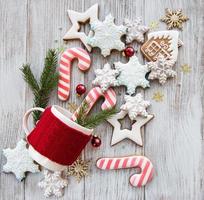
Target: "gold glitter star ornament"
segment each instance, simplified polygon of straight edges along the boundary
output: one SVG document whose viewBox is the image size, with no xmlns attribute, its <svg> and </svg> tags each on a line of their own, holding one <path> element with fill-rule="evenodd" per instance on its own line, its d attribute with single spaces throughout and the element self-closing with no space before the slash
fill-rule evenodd
<svg viewBox="0 0 204 200">
<path fill-rule="evenodd" d="M 164 11 L 166 12 L 164 17 L 161 18 L 161 21 L 166 23 L 167 24 L 167 28 L 170 29 L 176 28 L 181 29 L 183 28 L 182 24 L 188 20 L 190 19 L 182 13 L 182 9 L 174 10 L 172 10 L 168 8 Z"/>
<path fill-rule="evenodd" d="M 80 158 L 76 160 L 72 165 L 68 166 L 67 173 L 68 176 L 73 176 L 78 180 L 76 181 L 80 182 L 82 178 L 88 175 L 89 161 L 85 161 Z"/>
</svg>

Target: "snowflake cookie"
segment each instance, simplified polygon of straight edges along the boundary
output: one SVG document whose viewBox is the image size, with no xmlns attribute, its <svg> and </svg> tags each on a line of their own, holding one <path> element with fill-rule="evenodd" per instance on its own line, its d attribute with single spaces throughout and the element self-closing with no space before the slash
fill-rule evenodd
<svg viewBox="0 0 204 200">
<path fill-rule="evenodd" d="M 59 171 L 51 172 L 48 170 L 44 170 L 44 179 L 38 183 L 38 186 L 42 189 L 44 189 L 44 196 L 47 197 L 52 196 L 50 195 L 55 195 L 57 197 L 61 197 L 63 194 L 63 190 L 68 184 L 68 180 L 65 179 L 61 177 L 62 174 L 63 173 Z"/>
<path fill-rule="evenodd" d="M 168 77 L 174 77 L 176 76 L 176 72 L 173 70 L 172 69 L 172 61 L 166 59 L 163 55 L 159 55 L 157 61 L 153 62 L 149 62 L 147 65 L 149 69 L 151 71 L 148 78 L 149 79 L 151 80 L 158 79 L 160 84 L 162 84 L 162 85 L 166 83 Z"/>
<path fill-rule="evenodd" d="M 125 48 L 125 44 L 121 41 L 121 36 L 125 34 L 126 32 L 126 27 L 122 25 L 118 26 L 117 27 L 114 23 L 114 18 L 113 18 L 110 13 L 105 19 L 103 22 L 96 20 L 90 23 L 91 25 L 91 29 L 94 33 L 94 35 L 87 38 L 87 43 L 93 47 L 99 47 L 101 50 L 101 54 L 105 57 L 109 55 L 110 55 L 111 50 L 114 49 L 121 51 L 122 50 Z"/>
<path fill-rule="evenodd" d="M 127 87 L 127 93 L 131 95 L 135 93 L 135 91 L 136 87 L 140 86 L 144 88 L 149 87 L 149 82 L 150 81 L 146 80 L 145 76 L 149 71 L 147 65 L 144 65 L 140 64 L 138 59 L 137 56 L 131 56 L 129 62 L 125 64 L 120 62 L 118 62 L 114 63 L 116 70 L 118 70 L 120 73 L 118 77 L 117 76 L 118 84 L 119 85 L 123 85 Z"/>
<path fill-rule="evenodd" d="M 102 91 L 105 92 L 108 88 L 112 86 L 117 86 L 118 84 L 118 80 L 117 82 L 116 77 L 119 73 L 118 70 L 111 69 L 111 68 L 110 64 L 106 63 L 103 68 L 104 69 L 96 69 L 95 72 L 96 76 L 95 80 L 92 81 L 93 85 L 95 85 L 100 86 Z"/>
<path fill-rule="evenodd" d="M 126 39 L 126 43 L 130 43 L 134 40 L 135 40 L 139 43 L 144 43 L 144 35 L 148 30 L 149 32 L 149 27 L 142 25 L 142 21 L 141 17 L 139 17 L 134 20 L 135 21 L 130 21 L 129 19 L 125 19 L 124 24 L 127 28 Z"/>
<path fill-rule="evenodd" d="M 125 99 L 126 103 L 121 106 L 120 109 L 128 112 L 129 118 L 132 120 L 136 120 L 136 117 L 139 116 L 147 117 L 148 116 L 148 112 L 146 110 L 147 107 L 150 106 L 150 102 L 144 100 L 142 95 L 143 94 L 139 93 L 135 96 L 125 95 Z"/>
<path fill-rule="evenodd" d="M 7 162 L 3 167 L 3 171 L 7 173 L 11 172 L 15 174 L 16 178 L 21 181 L 24 177 L 25 179 L 25 172 L 29 172 L 27 171 L 34 173 L 39 172 L 39 170 L 38 165 L 34 164 L 33 160 L 32 159 L 29 155 L 28 149 L 26 148 L 27 142 L 22 139 L 17 143 L 17 146 L 13 149 L 8 148 L 3 150 L 3 153 L 6 158 L 7 158 Z"/>
</svg>

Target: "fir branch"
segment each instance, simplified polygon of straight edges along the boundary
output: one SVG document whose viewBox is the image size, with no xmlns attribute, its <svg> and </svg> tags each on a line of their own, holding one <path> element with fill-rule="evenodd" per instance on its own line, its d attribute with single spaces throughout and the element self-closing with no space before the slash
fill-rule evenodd
<svg viewBox="0 0 204 200">
<path fill-rule="evenodd" d="M 87 113 L 88 105 L 88 103 L 85 99 L 79 109 L 77 116 L 76 123 L 77 123 L 83 126 Z"/>
<path fill-rule="evenodd" d="M 23 74 L 25 81 L 26 81 L 33 92 L 34 96 L 34 107 L 40 107 L 44 108 L 47 107 L 51 93 L 57 85 L 58 83 L 58 73 L 56 72 L 57 62 L 57 53 L 55 50 L 49 49 L 46 55 L 45 62 L 42 74 L 41 75 L 39 83 L 38 82 L 35 78 L 30 68 L 30 65 L 27 64 L 23 66 L 21 70 Z M 37 111 L 36 110 L 33 114 L 34 123 L 35 123 L 39 120 L 41 112 Z"/>
<path fill-rule="evenodd" d="M 29 64 L 26 64 L 22 66 L 23 67 L 19 69 L 22 71 L 23 75 L 23 77 L 25 81 L 30 87 L 33 92 L 34 93 L 35 93 L 39 90 L 39 86 L 32 72 Z"/>
<path fill-rule="evenodd" d="M 109 118 L 113 115 L 117 113 L 117 110 L 114 108 L 106 110 L 104 110 L 98 113 L 87 117 L 87 114 L 88 104 L 85 100 L 82 104 L 82 105 L 79 110 L 77 117 L 76 122 L 77 123 L 84 127 L 89 128 L 93 128 L 97 126 L 105 120 Z"/>
<path fill-rule="evenodd" d="M 88 117 L 84 120 L 84 122 L 83 126 L 87 128 L 91 129 L 97 126 L 107 119 L 111 117 L 113 115 L 117 113 L 117 112 L 116 108 L 114 108 L 110 109 L 101 111 L 98 113 L 94 115 L 92 115 Z"/>
</svg>

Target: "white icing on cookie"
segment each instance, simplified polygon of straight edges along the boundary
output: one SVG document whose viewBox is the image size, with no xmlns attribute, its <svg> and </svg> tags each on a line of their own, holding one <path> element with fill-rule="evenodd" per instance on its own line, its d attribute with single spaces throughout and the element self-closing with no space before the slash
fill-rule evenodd
<svg viewBox="0 0 204 200">
<path fill-rule="evenodd" d="M 98 20 L 98 4 L 95 4 L 92 6 L 86 11 L 82 13 L 71 10 L 68 10 L 68 15 L 70 19 L 71 23 L 72 21 L 72 26 L 69 30 L 65 35 L 63 38 L 63 40 L 78 39 L 80 39 L 85 46 L 88 50 L 89 51 L 91 51 L 91 45 L 90 47 L 87 43 L 87 35 L 83 32 L 79 32 L 80 28 L 80 24 L 78 23 L 86 23 L 88 19 L 90 23 L 91 23 L 96 20 Z M 92 32 L 90 32 L 89 35 L 92 35 Z"/>
<path fill-rule="evenodd" d="M 110 13 L 108 16 L 106 16 L 105 20 L 102 22 L 98 20 L 91 22 L 91 29 L 94 33 L 94 35 L 93 36 L 89 36 L 87 40 L 87 43 L 93 47 L 99 47 L 101 50 L 101 54 L 105 57 L 109 55 L 110 55 L 111 50 L 114 49 L 121 51 L 122 50 L 125 48 L 125 44 L 121 41 L 121 36 L 125 34 L 126 32 L 126 27 L 122 25 L 118 26 L 114 24 L 114 18 L 113 18 Z"/>
<path fill-rule="evenodd" d="M 127 87 L 127 93 L 131 95 L 135 93 L 135 91 L 136 87 L 140 86 L 144 88 L 149 87 L 149 82 L 145 77 L 146 74 L 149 70 L 147 66 L 148 65 L 144 65 L 140 64 L 138 59 L 137 56 L 131 56 L 129 62 L 125 64 L 120 62 L 118 62 L 114 63 L 115 67 L 120 73 L 118 77 L 117 76 L 118 83 L 119 85 L 123 85 Z"/>
<path fill-rule="evenodd" d="M 126 39 L 126 43 L 130 43 L 135 40 L 139 43 L 144 43 L 144 35 L 148 30 L 149 32 L 149 27 L 142 25 L 142 21 L 141 17 L 137 17 L 134 21 L 130 21 L 129 19 L 125 19 L 124 24 L 127 28 Z"/>
<path fill-rule="evenodd" d="M 95 72 L 96 76 L 95 80 L 92 81 L 93 85 L 95 85 L 100 86 L 103 92 L 105 92 L 109 87 L 113 86 L 117 86 L 118 84 L 117 79 L 116 81 L 116 77 L 119 73 L 118 70 L 111 69 L 111 68 L 110 64 L 106 63 L 102 69 L 96 69 Z"/>
</svg>

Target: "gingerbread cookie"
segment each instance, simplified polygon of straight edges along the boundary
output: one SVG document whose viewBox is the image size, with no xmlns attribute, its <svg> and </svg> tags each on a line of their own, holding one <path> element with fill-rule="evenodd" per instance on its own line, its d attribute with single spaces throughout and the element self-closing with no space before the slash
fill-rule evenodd
<svg viewBox="0 0 204 200">
<path fill-rule="evenodd" d="M 91 51 L 91 45 L 90 47 L 87 43 L 87 35 L 83 32 L 79 32 L 80 28 L 80 23 L 85 23 L 89 20 L 90 23 L 98 19 L 98 4 L 94 4 L 96 5 L 91 6 L 86 12 L 82 13 L 71 10 L 68 10 L 68 15 L 72 23 L 72 27 L 69 30 L 65 35 L 63 38 L 63 40 L 78 39 L 80 39 L 85 46 L 88 50 L 89 51 Z M 90 32 L 89 34 L 91 35 L 92 33 Z"/>
<path fill-rule="evenodd" d="M 177 60 L 178 52 L 178 48 L 182 43 L 179 39 L 179 32 L 177 31 L 159 31 L 157 32 L 153 32 L 148 34 L 148 39 L 141 47 L 141 51 L 145 57 L 148 61 L 153 61 L 153 62 L 157 60 L 159 54 L 163 55 L 166 59 L 172 60 L 174 64 Z"/>
<path fill-rule="evenodd" d="M 91 22 L 91 29 L 94 33 L 94 35 L 87 38 L 87 43 L 93 47 L 99 47 L 101 50 L 101 54 L 105 57 L 109 55 L 110 55 L 111 50 L 114 49 L 121 51 L 122 50 L 125 48 L 125 44 L 121 41 L 121 37 L 126 33 L 126 27 L 122 25 L 120 26 L 115 25 L 114 20 L 110 13 L 108 16 L 106 16 L 105 20 L 102 22 L 98 20 Z"/>
</svg>

